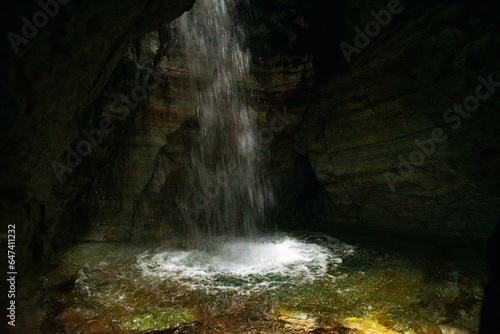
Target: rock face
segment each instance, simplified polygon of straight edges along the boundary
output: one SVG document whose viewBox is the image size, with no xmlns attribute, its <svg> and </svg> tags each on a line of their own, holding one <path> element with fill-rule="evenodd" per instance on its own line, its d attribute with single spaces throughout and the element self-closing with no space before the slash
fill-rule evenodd
<svg viewBox="0 0 500 334">
<path fill-rule="evenodd" d="M 331 201 L 330 209 L 323 212 L 323 222 L 330 222 L 331 229 L 358 229 L 362 226 L 427 233 L 482 237 L 489 235 L 499 217 L 500 192 L 498 168 L 500 161 L 498 98 L 500 87 L 500 69 L 495 55 L 499 53 L 498 20 L 492 22 L 489 15 L 474 5 L 460 3 L 436 5 L 408 5 L 401 3 L 399 15 L 376 36 L 368 39 L 370 45 L 351 53 L 352 62 L 348 68 L 330 76 L 318 85 L 300 132 L 300 152 L 308 155 L 317 180 L 327 192 Z M 359 17 L 359 27 L 363 28 L 374 17 Z M 345 41 L 354 47 L 355 36 L 345 35 Z M 388 9 L 383 2 L 377 9 Z"/>
<path fill-rule="evenodd" d="M 11 32 L 17 36 L 12 45 L 7 38 L 3 38 L 2 47 L 3 60 L 0 69 L 2 80 L 0 147 L 2 154 L 2 170 L 0 178 L 0 217 L 3 224 L 16 224 L 18 258 L 31 258 L 29 246 L 37 258 L 41 257 L 57 234 L 61 217 L 75 218 L 73 230 L 81 230 L 81 225 L 85 220 L 81 206 L 75 203 L 86 202 L 86 185 L 92 176 L 87 174 L 71 182 L 60 183 L 52 166 L 70 145 L 78 143 L 81 129 L 93 129 L 83 116 L 85 110 L 98 95 L 121 57 L 134 38 L 174 19 L 190 8 L 194 1 L 190 0 L 147 1 L 131 0 L 127 1 L 93 1 L 83 4 L 79 2 L 53 1 L 49 17 L 37 2 L 8 4 L 2 22 L 2 37 Z M 39 29 L 24 21 L 38 20 Z"/>
</svg>

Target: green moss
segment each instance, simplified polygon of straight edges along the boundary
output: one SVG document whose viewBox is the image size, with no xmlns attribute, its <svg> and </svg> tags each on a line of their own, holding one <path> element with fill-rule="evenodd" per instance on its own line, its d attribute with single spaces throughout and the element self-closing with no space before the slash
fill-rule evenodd
<svg viewBox="0 0 500 334">
<path fill-rule="evenodd" d="M 150 311 L 139 314 L 134 314 L 116 319 L 121 323 L 120 327 L 124 330 L 132 330 L 141 332 L 145 332 L 157 330 L 164 330 L 180 326 L 189 322 L 193 322 L 195 318 L 193 314 L 189 309 L 183 308 L 163 308 L 165 309 L 148 310 Z"/>
</svg>

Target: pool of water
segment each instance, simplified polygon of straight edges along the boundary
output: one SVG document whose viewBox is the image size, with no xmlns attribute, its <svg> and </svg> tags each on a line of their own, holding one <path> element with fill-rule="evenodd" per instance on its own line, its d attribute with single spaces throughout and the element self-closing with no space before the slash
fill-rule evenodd
<svg viewBox="0 0 500 334">
<path fill-rule="evenodd" d="M 66 252 L 52 268 L 48 268 L 37 280 L 39 287 L 30 307 L 43 323 L 39 333 L 153 333 L 273 333 L 453 333 L 475 333 L 477 329 L 485 272 L 477 258 L 463 249 L 452 250 L 435 245 L 419 245 L 380 243 L 347 243 L 323 234 L 294 232 L 275 234 L 250 240 L 241 239 L 219 240 L 206 250 L 172 249 L 163 244 L 150 245 L 89 243 L 79 245 Z"/>
</svg>

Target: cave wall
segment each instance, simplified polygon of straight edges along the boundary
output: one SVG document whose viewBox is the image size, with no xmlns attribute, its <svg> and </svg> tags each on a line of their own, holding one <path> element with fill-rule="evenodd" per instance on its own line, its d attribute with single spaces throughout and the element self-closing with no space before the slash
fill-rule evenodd
<svg viewBox="0 0 500 334">
<path fill-rule="evenodd" d="M 57 176 L 65 164 L 66 148 L 79 142 L 82 138 L 81 129 L 91 129 L 94 124 L 83 117 L 84 111 L 98 96 L 122 55 L 134 38 L 174 19 L 192 6 L 193 0 L 129 1 L 98 1 L 74 2 L 53 0 L 49 9 L 42 9 L 37 2 L 10 2 L 4 6 L 1 30 L 3 37 L 10 33 L 18 35 L 12 45 L 8 38 L 2 38 L 2 60 L 0 64 L 1 88 L 0 150 L 2 154 L 0 180 L 0 219 L 3 225 L 16 224 L 17 256 L 21 261 L 41 257 L 50 250 L 51 241 L 58 235 L 60 218 L 66 216 L 77 217 L 75 224 L 85 222 L 84 216 L 75 214 L 86 200 L 85 190 L 91 176 L 79 172 L 78 168 L 60 173 L 61 181 Z M 24 21 L 38 22 L 39 28 Z M 61 164 L 55 172 L 54 162 Z"/>
<path fill-rule="evenodd" d="M 366 42 L 353 31 L 356 26 L 365 32 L 365 24 L 374 20 L 369 11 L 388 10 L 388 2 L 371 2 L 360 7 L 357 23 L 351 23 L 352 28 L 330 43 L 337 45 L 331 61 L 341 64 L 319 82 L 299 134 L 299 151 L 307 155 L 318 181 L 328 194 L 317 221 L 305 223 L 322 230 L 335 231 L 345 230 L 358 231 L 371 228 L 468 237 L 489 237 L 500 216 L 499 167 L 500 163 L 499 110 L 500 69 L 497 56 L 500 50 L 498 4 L 491 2 L 472 3 L 467 1 L 430 3 L 401 2 L 390 22 Z M 358 49 L 344 58 L 340 48 L 340 42 L 345 42 Z M 455 104 L 467 105 L 460 110 Z"/>
</svg>

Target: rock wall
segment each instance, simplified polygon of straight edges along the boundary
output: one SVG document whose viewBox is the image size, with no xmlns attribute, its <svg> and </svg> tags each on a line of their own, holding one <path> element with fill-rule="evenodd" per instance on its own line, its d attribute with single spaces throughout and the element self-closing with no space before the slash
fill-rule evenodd
<svg viewBox="0 0 500 334">
<path fill-rule="evenodd" d="M 56 236 L 65 239 L 63 235 L 58 234 L 61 217 L 75 217 L 73 230 L 82 230 L 78 224 L 86 221 L 80 209 L 86 201 L 86 188 L 92 175 L 80 173 L 84 170 L 76 168 L 72 173 L 63 173 L 61 183 L 53 167 L 53 161 L 64 163 L 66 147 L 77 144 L 82 138 L 81 129 L 91 129 L 95 125 L 83 117 L 85 110 L 98 96 L 125 50 L 136 37 L 173 20 L 192 6 L 193 0 L 143 1 L 138 0 L 69 2 L 60 0 L 49 2 L 51 6 L 44 9 L 36 2 L 11 2 L 5 6 L 0 35 L 12 38 L 2 38 L 2 61 L 0 65 L 1 88 L 0 150 L 2 154 L 0 181 L 0 219 L 4 225 L 15 224 L 17 232 L 17 259 L 41 258 L 49 252 L 51 243 Z"/>
<path fill-rule="evenodd" d="M 300 152 L 307 155 L 318 181 L 328 194 L 330 203 L 320 215 L 316 228 L 330 230 L 359 230 L 363 227 L 473 237 L 484 237 L 490 234 L 499 218 L 500 190 L 498 167 L 500 162 L 499 113 L 500 68 L 497 59 L 500 50 L 498 6 L 466 2 L 412 3 L 401 1 L 397 15 L 373 37 L 356 37 L 354 27 L 359 26 L 364 33 L 366 24 L 375 19 L 369 15 L 370 7 L 377 12 L 388 9 L 386 1 L 363 6 L 359 21 L 337 41 L 337 57 L 341 41 L 348 43 L 357 51 L 347 53 L 352 62 L 336 57 L 332 61 L 345 61 L 339 72 L 333 73 L 318 85 L 299 134 Z"/>
</svg>

